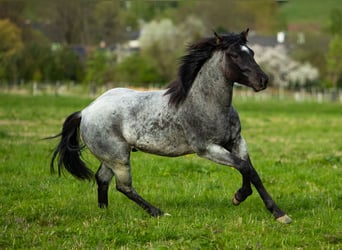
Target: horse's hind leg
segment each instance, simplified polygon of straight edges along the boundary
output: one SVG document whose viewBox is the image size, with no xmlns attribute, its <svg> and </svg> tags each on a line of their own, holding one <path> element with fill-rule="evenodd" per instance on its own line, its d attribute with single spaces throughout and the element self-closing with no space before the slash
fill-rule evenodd
<svg viewBox="0 0 342 250">
<path fill-rule="evenodd" d="M 95 176 L 98 187 L 98 206 L 101 208 L 108 207 L 108 191 L 109 185 L 111 181 L 114 174 L 112 170 L 106 167 L 102 162 Z"/>
<path fill-rule="evenodd" d="M 131 167 L 129 161 L 125 162 L 117 162 L 113 165 L 111 169 L 112 169 L 115 175 L 116 183 L 116 189 L 125 195 L 141 207 L 150 214 L 150 215 L 155 217 L 163 215 L 163 212 L 159 209 L 155 207 L 141 197 L 134 189 L 132 185 Z"/>
</svg>

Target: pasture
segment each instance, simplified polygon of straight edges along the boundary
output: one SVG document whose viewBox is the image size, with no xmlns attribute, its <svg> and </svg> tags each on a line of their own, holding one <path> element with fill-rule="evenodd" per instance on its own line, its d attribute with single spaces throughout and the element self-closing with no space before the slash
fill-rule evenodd
<svg viewBox="0 0 342 250">
<path fill-rule="evenodd" d="M 110 187 L 108 209 L 98 209 L 97 204 L 97 192 L 95 183 L 81 182 L 66 174 L 60 178 L 56 175 L 50 175 L 49 165 L 52 149 L 58 140 L 39 140 L 44 137 L 58 133 L 66 116 L 86 106 L 92 100 L 83 97 L 38 96 L 0 95 L 0 249 L 209 249 L 342 249 L 342 104 L 324 103 L 297 103 L 290 101 L 265 100 L 261 101 L 235 99 L 234 104 L 240 115 L 243 127 L 242 133 L 247 141 L 252 160 L 266 187 L 280 207 L 293 219 L 292 224 L 286 225 L 276 222 L 264 206 L 256 191 L 238 207 L 232 206 L 231 199 L 234 193 L 242 184 L 239 172 L 193 155 L 176 158 L 165 158 L 137 152 L 132 154 L 134 186 L 139 193 L 171 216 L 158 218 L 149 217 L 142 209 L 115 190 L 114 181 Z M 99 162 L 84 150 L 84 157 L 91 168 L 96 171 Z"/>
</svg>

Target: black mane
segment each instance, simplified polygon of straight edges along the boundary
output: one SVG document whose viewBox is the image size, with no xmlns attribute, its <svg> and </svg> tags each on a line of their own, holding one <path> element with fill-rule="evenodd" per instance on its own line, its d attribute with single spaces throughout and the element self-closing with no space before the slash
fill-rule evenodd
<svg viewBox="0 0 342 250">
<path fill-rule="evenodd" d="M 168 85 L 168 89 L 165 95 L 170 95 L 169 104 L 177 106 L 182 103 L 185 99 L 199 71 L 203 65 L 212 55 L 214 51 L 219 50 L 224 50 L 228 48 L 231 44 L 239 42 L 242 43 L 246 43 L 246 38 L 241 34 L 230 33 L 219 37 L 215 37 L 207 38 L 203 39 L 197 43 L 190 45 L 187 50 L 188 53 L 180 59 L 181 64 L 178 70 L 178 74 L 177 79 L 172 82 Z"/>
</svg>

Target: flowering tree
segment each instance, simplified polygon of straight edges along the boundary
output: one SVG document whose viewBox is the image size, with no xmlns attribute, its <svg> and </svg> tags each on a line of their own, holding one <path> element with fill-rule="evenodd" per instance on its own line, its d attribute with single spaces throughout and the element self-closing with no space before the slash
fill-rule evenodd
<svg viewBox="0 0 342 250">
<path fill-rule="evenodd" d="M 269 75 L 271 79 L 271 85 L 285 88 L 292 87 L 305 87 L 318 80 L 319 76 L 319 71 L 315 68 L 309 63 L 301 63 L 290 58 L 284 46 L 280 45 L 273 47 L 266 47 L 258 45 L 254 45 L 250 47 L 252 47 L 255 52 L 256 61 L 263 66 L 265 70 Z"/>
<path fill-rule="evenodd" d="M 178 66 L 177 61 L 178 59 L 184 52 L 185 47 L 191 42 L 199 37 L 202 37 L 205 32 L 204 26 L 200 20 L 190 15 L 181 25 L 177 26 L 169 19 L 163 19 L 159 21 L 154 20 L 143 25 L 142 32 L 139 41 L 142 54 L 150 59 L 151 62 L 154 62 L 155 66 L 159 71 L 160 75 L 165 79 L 171 80 L 175 75 L 176 70 Z"/>
</svg>

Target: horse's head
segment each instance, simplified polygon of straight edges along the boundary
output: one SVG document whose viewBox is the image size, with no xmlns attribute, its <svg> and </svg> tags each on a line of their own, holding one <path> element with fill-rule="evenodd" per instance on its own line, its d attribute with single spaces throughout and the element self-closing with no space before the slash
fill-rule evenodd
<svg viewBox="0 0 342 250">
<path fill-rule="evenodd" d="M 249 29 L 239 33 L 240 39 L 233 43 L 228 46 L 223 50 L 225 54 L 224 66 L 224 73 L 227 79 L 231 81 L 236 82 L 248 86 L 252 88 L 256 91 L 264 90 L 267 86 L 268 81 L 268 77 L 261 69 L 254 59 L 254 51 L 247 46 L 247 37 Z M 224 43 L 224 38 L 215 33 L 217 43 Z"/>
</svg>

